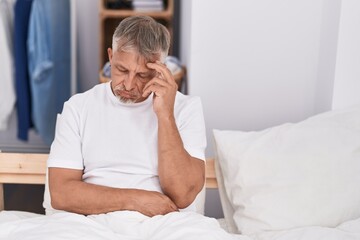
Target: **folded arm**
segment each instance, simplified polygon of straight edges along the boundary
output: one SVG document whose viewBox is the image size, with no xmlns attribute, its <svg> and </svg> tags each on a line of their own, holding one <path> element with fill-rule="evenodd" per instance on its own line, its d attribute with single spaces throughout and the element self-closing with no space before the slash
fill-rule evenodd
<svg viewBox="0 0 360 240">
<path fill-rule="evenodd" d="M 86 183 L 82 181 L 82 176 L 83 172 L 79 170 L 60 168 L 51 168 L 49 170 L 49 185 L 51 197 L 51 204 L 53 208 L 66 211 L 87 215 L 104 213 L 121 210 L 129 210 L 141 212 L 143 214 L 148 216 L 161 215 L 178 210 L 175 204 L 166 196 L 158 192 L 134 189 L 121 189 L 102 186 Z"/>
</svg>

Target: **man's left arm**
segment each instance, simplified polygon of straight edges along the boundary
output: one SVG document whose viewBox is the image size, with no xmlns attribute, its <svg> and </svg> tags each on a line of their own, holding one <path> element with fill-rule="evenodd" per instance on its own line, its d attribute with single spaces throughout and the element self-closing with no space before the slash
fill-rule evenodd
<svg viewBox="0 0 360 240">
<path fill-rule="evenodd" d="M 163 192 L 172 199 L 175 204 L 180 208 L 185 208 L 191 204 L 203 187 L 205 178 L 205 163 L 203 160 L 192 157 L 184 148 L 183 143 L 174 119 L 168 118 L 170 119 L 158 119 L 158 167 L 160 182 Z"/>
<path fill-rule="evenodd" d="M 153 107 L 158 119 L 158 172 L 161 186 L 164 193 L 176 204 L 178 208 L 185 208 L 189 206 L 204 186 L 205 178 L 205 161 L 191 156 L 186 150 L 174 118 L 174 106 L 177 89 L 177 85 L 170 72 L 163 63 L 158 62 L 147 64 L 148 67 L 157 71 L 159 75 L 152 79 L 144 88 L 143 96 L 149 95 L 152 91 L 154 94 L 154 100 Z"/>
</svg>

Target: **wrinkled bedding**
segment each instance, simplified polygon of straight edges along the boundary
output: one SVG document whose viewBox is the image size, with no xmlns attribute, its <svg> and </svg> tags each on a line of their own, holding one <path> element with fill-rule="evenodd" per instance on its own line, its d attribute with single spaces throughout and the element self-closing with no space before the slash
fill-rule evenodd
<svg viewBox="0 0 360 240">
<path fill-rule="evenodd" d="M 322 239 L 327 240 L 360 240 L 360 217 L 359 219 L 348 221 L 340 225 L 335 228 L 331 228 L 315 226 L 293 229 L 285 231 L 278 231 L 268 232 L 256 235 L 256 240 L 292 240 L 290 239 L 297 240 L 318 240 Z"/>
<path fill-rule="evenodd" d="M 11 240 L 20 239 L 24 240 L 59 239 L 114 240 L 117 239 L 125 240 L 146 239 L 152 239 L 163 240 L 161 239 L 183 240 L 190 239 L 203 240 L 219 239 L 224 240 L 231 239 L 250 240 L 249 238 L 239 235 L 229 234 L 222 229 L 216 219 L 205 217 L 199 214 L 190 212 L 177 212 L 168 214 L 164 216 L 147 217 L 137 212 L 125 211 L 96 215 L 85 216 L 77 214 L 62 212 L 48 216 L 14 211 L 4 211 L 0 213 L 0 240 Z"/>
<path fill-rule="evenodd" d="M 147 217 L 139 213 L 127 211 L 96 215 L 85 216 L 76 214 L 62 212 L 47 216 L 32 213 L 16 211 L 2 211 L 0 214 L 0 240 L 11 240 L 20 239 L 27 240 L 56 239 L 117 240 L 153 239 L 162 240 L 168 239 L 175 240 L 186 240 L 190 239 L 199 240 L 209 240 L 214 239 L 225 240 L 229 239 L 248 240 L 316 240 L 320 239 L 333 240 L 360 240 L 360 219 L 349 221 L 342 224 L 335 228 L 317 227 L 306 227 L 282 231 L 263 232 L 263 233 L 250 236 L 231 234 L 226 233 L 220 226 L 216 219 L 205 217 L 199 214 L 189 212 L 175 213 L 168 214 L 164 216 L 156 216 L 152 218 Z"/>
</svg>

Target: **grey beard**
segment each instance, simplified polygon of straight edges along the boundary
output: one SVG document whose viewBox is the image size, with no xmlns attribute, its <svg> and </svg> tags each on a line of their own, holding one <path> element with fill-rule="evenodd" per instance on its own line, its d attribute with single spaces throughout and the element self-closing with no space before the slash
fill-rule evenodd
<svg viewBox="0 0 360 240">
<path fill-rule="evenodd" d="M 139 96 L 135 99 L 130 99 L 124 98 L 115 94 L 116 90 L 124 91 L 123 90 L 125 89 L 123 85 L 122 85 L 115 87 L 114 92 L 115 97 L 121 102 L 125 104 L 133 104 L 141 97 Z"/>
<path fill-rule="evenodd" d="M 134 104 L 136 100 L 123 98 L 120 96 L 115 95 L 116 98 L 121 102 L 125 104 Z"/>
</svg>

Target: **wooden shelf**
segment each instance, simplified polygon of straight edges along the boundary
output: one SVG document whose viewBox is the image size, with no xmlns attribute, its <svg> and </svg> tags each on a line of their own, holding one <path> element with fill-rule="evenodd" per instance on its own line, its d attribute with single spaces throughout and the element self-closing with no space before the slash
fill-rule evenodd
<svg viewBox="0 0 360 240">
<path fill-rule="evenodd" d="M 107 9 L 105 8 L 103 3 L 100 4 L 100 9 L 99 14 L 100 18 L 123 18 L 136 15 L 146 15 L 152 17 L 156 19 L 161 18 L 169 20 L 169 21 L 172 20 L 173 14 L 174 3 L 173 0 L 168 0 L 167 8 L 165 10 L 161 11 L 142 11 L 126 10 L 118 9 L 120 10 L 114 9 Z M 100 1 L 104 3 L 104 0 Z"/>
</svg>

